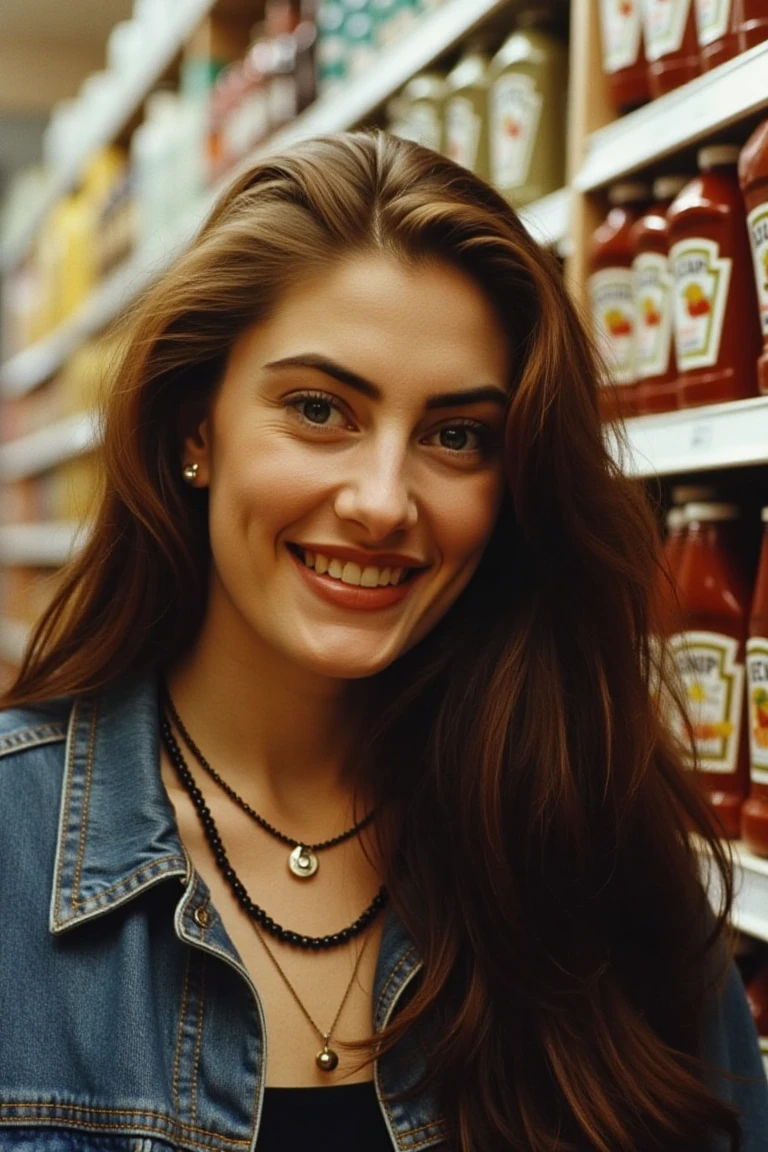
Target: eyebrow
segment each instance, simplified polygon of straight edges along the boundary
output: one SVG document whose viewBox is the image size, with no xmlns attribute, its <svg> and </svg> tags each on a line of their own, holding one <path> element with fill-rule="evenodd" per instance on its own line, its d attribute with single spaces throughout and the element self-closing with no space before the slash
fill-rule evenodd
<svg viewBox="0 0 768 1152">
<path fill-rule="evenodd" d="M 313 353 L 307 353 L 288 357 L 267 363 L 265 368 L 275 370 L 296 367 L 303 367 L 322 372 L 342 384 L 374 400 L 381 400 L 382 392 L 378 386 L 351 370 L 326 357 Z M 495 385 L 484 385 L 480 387 L 433 395 L 428 398 L 425 405 L 426 409 L 430 410 L 488 402 L 506 406 L 508 399 L 507 393 Z"/>
</svg>

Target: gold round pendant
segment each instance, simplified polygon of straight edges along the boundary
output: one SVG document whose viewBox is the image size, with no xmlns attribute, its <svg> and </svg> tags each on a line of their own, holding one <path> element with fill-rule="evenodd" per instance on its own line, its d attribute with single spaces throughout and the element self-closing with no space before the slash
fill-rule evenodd
<svg viewBox="0 0 768 1152">
<path fill-rule="evenodd" d="M 299 844 L 291 852 L 289 858 L 289 868 L 293 875 L 302 879 L 310 878 L 318 871 L 319 863 L 316 855 L 308 848 Z"/>
<path fill-rule="evenodd" d="M 336 1069 L 338 1065 L 338 1056 L 336 1052 L 329 1048 L 326 1041 L 325 1045 L 321 1051 L 316 1054 L 316 1063 L 319 1069 L 325 1072 L 330 1072 Z"/>
</svg>

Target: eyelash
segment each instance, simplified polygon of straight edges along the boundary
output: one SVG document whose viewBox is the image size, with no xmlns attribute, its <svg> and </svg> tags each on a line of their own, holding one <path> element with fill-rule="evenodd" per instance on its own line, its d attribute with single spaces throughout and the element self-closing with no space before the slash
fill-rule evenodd
<svg viewBox="0 0 768 1152">
<path fill-rule="evenodd" d="M 494 436 L 490 428 L 480 422 L 465 418 L 457 418 L 436 429 L 432 435 L 436 435 L 445 430 L 458 427 L 469 430 L 475 434 L 478 444 L 477 448 L 467 451 L 456 450 L 439 446 L 443 452 L 456 457 L 488 457 L 494 453 Z M 302 405 L 314 400 L 326 403 L 339 414 L 344 414 L 342 406 L 336 398 L 329 394 L 318 391 L 308 391 L 295 394 L 286 400 L 286 405 L 303 425 L 315 430 L 325 430 L 329 427 L 307 419 L 300 410 Z M 328 430 L 334 430 L 334 425 Z"/>
</svg>

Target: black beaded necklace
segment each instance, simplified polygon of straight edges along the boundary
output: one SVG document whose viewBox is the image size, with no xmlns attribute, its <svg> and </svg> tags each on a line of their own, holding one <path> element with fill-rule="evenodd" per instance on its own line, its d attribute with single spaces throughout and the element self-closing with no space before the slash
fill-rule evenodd
<svg viewBox="0 0 768 1152">
<path fill-rule="evenodd" d="M 161 735 L 170 759 L 194 807 L 218 867 L 235 898 L 248 916 L 267 932 L 282 942 L 299 948 L 315 950 L 327 950 L 342 946 L 363 932 L 373 921 L 386 904 L 388 897 L 386 889 L 382 886 L 372 902 L 353 923 L 339 932 L 319 937 L 308 936 L 288 930 L 275 922 L 265 911 L 250 898 L 245 887 L 230 863 L 210 810 L 188 767 L 173 733 L 167 716 L 162 714 L 160 720 Z"/>
</svg>

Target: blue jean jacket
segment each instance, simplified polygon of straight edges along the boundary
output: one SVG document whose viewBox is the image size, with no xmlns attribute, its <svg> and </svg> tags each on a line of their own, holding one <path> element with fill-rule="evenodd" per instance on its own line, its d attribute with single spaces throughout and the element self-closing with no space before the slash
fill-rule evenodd
<svg viewBox="0 0 768 1152">
<path fill-rule="evenodd" d="M 0 716 L 0 1152 L 152 1152 L 175 1147 L 243 1152 L 256 1145 L 263 1099 L 267 1044 L 259 996 L 179 841 L 174 815 L 160 779 L 156 683 L 150 677 L 132 687 L 105 692 L 97 702 L 61 700 Z M 707 1055 L 719 1067 L 751 1077 L 747 1083 L 722 1080 L 717 1089 L 743 1109 L 746 1152 L 768 1151 L 768 1092 L 744 995 L 735 972 L 721 1000 L 712 1007 Z M 415 1083 L 425 1065 L 416 1031 L 375 1065 L 376 1090 L 394 1149 L 413 1152 L 448 1146 L 445 1128 L 428 1091 L 400 1103 L 389 1099 Z M 387 917 L 375 974 L 373 1030 L 383 1029 L 421 965 L 415 947 L 391 911 Z"/>
</svg>

